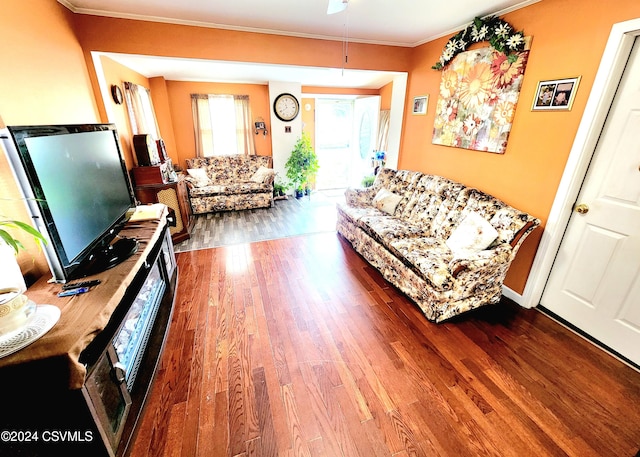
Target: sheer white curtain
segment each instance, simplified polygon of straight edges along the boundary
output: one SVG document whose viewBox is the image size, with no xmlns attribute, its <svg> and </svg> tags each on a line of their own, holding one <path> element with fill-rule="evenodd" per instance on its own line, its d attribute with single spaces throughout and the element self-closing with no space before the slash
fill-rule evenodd
<svg viewBox="0 0 640 457">
<path fill-rule="evenodd" d="M 381 110 L 380 112 L 378 133 L 377 140 L 377 150 L 387 152 L 388 146 L 388 137 L 390 118 L 390 110 Z"/>
<path fill-rule="evenodd" d="M 201 157 L 216 155 L 247 154 L 245 155 L 255 154 L 255 145 L 253 136 L 252 119 L 249 96 L 245 95 L 230 95 L 192 94 L 192 104 L 196 149 L 196 156 Z"/>
<path fill-rule="evenodd" d="M 126 102 L 133 134 L 150 134 L 154 140 L 160 139 L 159 131 L 151 98 L 149 89 L 137 84 L 125 81 L 124 85 Z"/>
</svg>

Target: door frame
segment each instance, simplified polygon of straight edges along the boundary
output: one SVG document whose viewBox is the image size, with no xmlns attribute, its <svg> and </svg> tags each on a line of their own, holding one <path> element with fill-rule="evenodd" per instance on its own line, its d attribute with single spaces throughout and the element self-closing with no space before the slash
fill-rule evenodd
<svg viewBox="0 0 640 457">
<path fill-rule="evenodd" d="M 509 290 L 504 294 L 526 308 L 536 307 L 540 302 L 571 215 L 597 144 L 636 37 L 640 36 L 640 18 L 614 24 L 611 30 L 589 97 L 560 182 L 525 288 L 521 296 Z"/>
</svg>

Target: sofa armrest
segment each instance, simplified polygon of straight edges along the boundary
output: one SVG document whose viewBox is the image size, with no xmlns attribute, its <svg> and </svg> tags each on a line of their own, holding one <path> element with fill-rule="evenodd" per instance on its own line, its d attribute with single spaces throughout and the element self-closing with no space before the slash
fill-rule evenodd
<svg viewBox="0 0 640 457">
<path fill-rule="evenodd" d="M 366 188 L 348 188 L 345 192 L 345 198 L 347 205 L 352 206 L 371 206 L 377 191 L 374 187 L 368 187 Z"/>
<path fill-rule="evenodd" d="M 272 187 L 273 187 L 275 179 L 276 173 L 270 173 L 270 175 L 265 179 L 264 184 L 266 184 Z"/>
<path fill-rule="evenodd" d="M 512 250 L 511 246 L 507 243 L 503 243 L 492 249 L 477 252 L 461 257 L 454 257 L 449 263 L 449 270 L 454 278 L 467 271 L 475 271 L 499 265 L 509 264 Z"/>
<path fill-rule="evenodd" d="M 188 176 L 184 176 L 184 181 L 188 190 L 190 190 L 196 187 L 196 181 L 195 179 Z"/>
</svg>

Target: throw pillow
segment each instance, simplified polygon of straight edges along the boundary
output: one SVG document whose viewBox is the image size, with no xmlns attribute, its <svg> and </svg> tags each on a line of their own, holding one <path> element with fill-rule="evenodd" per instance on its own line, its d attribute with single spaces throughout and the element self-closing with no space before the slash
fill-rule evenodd
<svg viewBox="0 0 640 457">
<path fill-rule="evenodd" d="M 384 188 L 381 188 L 373 199 L 373 203 L 376 208 L 388 214 L 393 215 L 395 212 L 398 205 L 403 197 Z"/>
<path fill-rule="evenodd" d="M 452 252 L 457 255 L 461 255 L 478 252 L 487 248 L 497 237 L 498 233 L 490 223 L 479 214 L 470 212 L 452 233 L 446 242 L 447 245 Z"/>
<path fill-rule="evenodd" d="M 187 169 L 189 176 L 194 179 L 192 181 L 196 187 L 204 187 L 212 185 L 212 183 L 206 173 L 206 170 L 201 168 L 194 169 Z"/>
<path fill-rule="evenodd" d="M 257 183 L 264 183 L 273 173 L 273 169 L 262 166 L 260 166 L 256 172 L 251 176 L 250 180 Z"/>
</svg>

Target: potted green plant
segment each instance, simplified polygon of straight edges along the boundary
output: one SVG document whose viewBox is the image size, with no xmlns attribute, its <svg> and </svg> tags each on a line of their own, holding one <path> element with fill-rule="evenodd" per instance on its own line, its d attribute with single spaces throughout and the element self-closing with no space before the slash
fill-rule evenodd
<svg viewBox="0 0 640 457">
<path fill-rule="evenodd" d="M 284 183 L 279 182 L 275 182 L 274 185 L 273 196 L 274 194 L 274 199 L 282 199 L 286 198 L 286 192 L 289 187 L 289 185 Z"/>
<path fill-rule="evenodd" d="M 304 194 L 304 191 L 311 178 L 319 169 L 319 162 L 312 146 L 308 134 L 304 133 L 295 145 L 290 156 L 285 165 L 287 177 L 294 187 L 296 197 L 299 198 Z"/>
<path fill-rule="evenodd" d="M 364 177 L 363 178 L 361 182 L 362 187 L 366 188 L 372 186 L 375 180 L 376 176 L 374 175 L 368 175 Z"/>
</svg>

